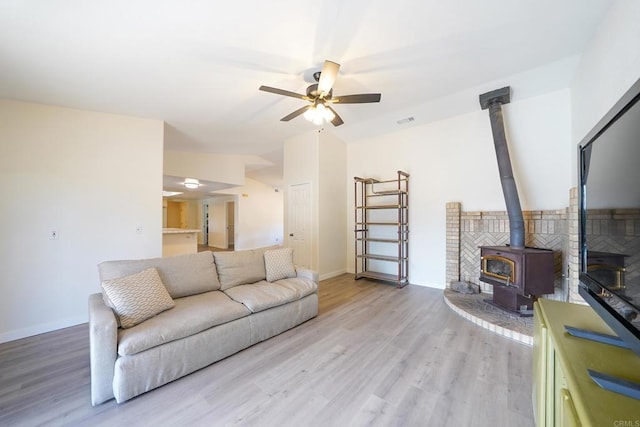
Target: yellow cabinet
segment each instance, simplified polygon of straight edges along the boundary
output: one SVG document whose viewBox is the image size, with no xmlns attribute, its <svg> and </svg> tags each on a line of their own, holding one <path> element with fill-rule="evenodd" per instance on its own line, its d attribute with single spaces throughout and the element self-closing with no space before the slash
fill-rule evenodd
<svg viewBox="0 0 640 427">
<path fill-rule="evenodd" d="M 548 358 L 547 353 L 547 328 L 544 319 L 540 313 L 540 308 L 538 304 L 534 304 L 534 315 L 536 319 L 534 323 L 533 358 L 533 377 L 539 380 L 533 382 L 533 388 L 532 397 L 534 416 L 536 420 L 539 420 L 538 426 L 543 426 L 547 425 L 547 404 L 553 401 L 544 398 L 548 393 L 547 387 L 548 385 L 547 380 L 548 376 L 547 371 L 547 362 Z"/>
<path fill-rule="evenodd" d="M 631 380 L 640 381 L 640 358 L 630 350 L 624 349 L 571 336 L 566 333 L 565 325 L 607 334 L 614 334 L 589 306 L 541 299 L 534 304 L 533 391 L 532 395 L 535 421 L 538 427 L 546 427 L 640 425 L 640 401 L 602 389 L 589 377 L 587 369 L 591 369 Z"/>
<path fill-rule="evenodd" d="M 564 388 L 560 390 L 560 415 L 561 425 L 567 427 L 576 427 L 581 425 L 579 421 L 578 416 L 572 401 L 571 396 L 568 390 Z"/>
</svg>

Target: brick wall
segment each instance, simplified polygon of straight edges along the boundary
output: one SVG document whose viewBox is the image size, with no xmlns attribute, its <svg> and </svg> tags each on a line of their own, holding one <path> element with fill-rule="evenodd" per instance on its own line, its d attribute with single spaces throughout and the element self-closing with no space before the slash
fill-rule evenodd
<svg viewBox="0 0 640 427">
<path fill-rule="evenodd" d="M 579 194 L 577 188 L 572 188 L 569 193 L 569 207 L 557 210 L 535 211 L 523 211 L 525 225 L 525 246 L 553 249 L 555 270 L 555 293 L 544 298 L 584 303 L 578 292 L 580 259 L 579 254 Z M 460 203 L 450 202 L 446 204 L 447 213 L 446 272 L 447 285 L 454 281 L 465 281 L 479 285 L 483 292 L 492 293 L 492 286 L 479 281 L 480 263 L 480 246 L 502 246 L 509 243 L 509 225 L 507 211 L 463 211 Z M 605 252 L 623 253 L 630 252 L 625 260 L 625 275 L 627 281 L 636 280 L 640 275 L 640 209 L 589 209 L 585 223 L 585 231 L 591 249 Z"/>
<path fill-rule="evenodd" d="M 460 280 L 460 235 L 461 203 L 455 202 L 448 202 L 446 206 L 446 284 Z"/>
<path fill-rule="evenodd" d="M 567 225 L 567 240 L 565 243 L 565 249 L 568 277 L 569 292 L 568 301 L 575 302 L 586 303 L 578 293 L 579 273 L 580 266 L 579 227 L 579 195 L 578 188 L 573 187 L 570 191 Z"/>
<path fill-rule="evenodd" d="M 484 292 L 492 292 L 492 286 L 479 281 L 480 259 L 480 246 L 501 246 L 509 243 L 509 224 L 507 211 L 463 211 L 460 203 L 450 202 L 446 204 L 447 214 L 447 229 L 446 233 L 447 263 L 446 273 L 447 283 L 460 280 L 479 285 Z M 533 211 L 523 211 L 525 226 L 525 245 L 554 250 L 555 280 L 555 293 L 545 297 L 566 301 L 578 301 L 582 299 L 577 295 L 578 271 L 578 210 L 577 189 L 571 189 L 569 207 L 557 210 Z"/>
</svg>

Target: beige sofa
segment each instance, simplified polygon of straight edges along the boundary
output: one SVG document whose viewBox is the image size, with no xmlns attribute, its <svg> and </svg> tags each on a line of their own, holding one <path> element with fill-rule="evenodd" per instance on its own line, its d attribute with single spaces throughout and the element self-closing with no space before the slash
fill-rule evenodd
<svg viewBox="0 0 640 427">
<path fill-rule="evenodd" d="M 151 259 L 102 262 L 98 267 L 103 292 L 89 296 L 89 313 L 92 405 L 97 405 L 113 398 L 120 403 L 195 371 L 250 346 L 289 329 L 316 316 L 318 311 L 318 278 L 315 272 L 293 267 L 292 252 L 286 249 L 263 248 L 254 250 L 231 252 L 208 252 Z M 143 294 L 154 285 L 164 289 L 169 296 L 160 297 L 161 312 L 134 325 L 119 326 L 129 322 L 127 310 L 141 302 L 158 301 Z M 144 278 L 134 283 L 144 293 L 125 300 L 128 305 L 122 306 L 117 291 L 134 289 L 126 280 L 151 274 L 160 280 Z"/>
</svg>

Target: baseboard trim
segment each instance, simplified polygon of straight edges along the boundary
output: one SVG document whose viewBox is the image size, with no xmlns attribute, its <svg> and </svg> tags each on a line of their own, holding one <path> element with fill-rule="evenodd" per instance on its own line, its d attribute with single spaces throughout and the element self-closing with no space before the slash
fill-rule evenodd
<svg viewBox="0 0 640 427">
<path fill-rule="evenodd" d="M 319 278 L 320 281 L 329 279 L 335 277 L 339 276 L 346 273 L 347 272 L 346 269 L 342 269 L 342 270 L 337 271 L 320 275 Z"/>
<path fill-rule="evenodd" d="M 41 334 L 56 330 L 78 325 L 87 322 L 87 318 L 80 315 L 79 317 L 71 318 L 58 321 L 41 324 L 17 330 L 9 331 L 0 333 L 0 343 L 4 343 Z"/>
</svg>

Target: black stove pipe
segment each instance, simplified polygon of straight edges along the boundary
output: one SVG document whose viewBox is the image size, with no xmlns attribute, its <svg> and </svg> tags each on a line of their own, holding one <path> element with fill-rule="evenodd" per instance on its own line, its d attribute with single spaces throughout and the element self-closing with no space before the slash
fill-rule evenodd
<svg viewBox="0 0 640 427">
<path fill-rule="evenodd" d="M 510 247 L 517 249 L 523 249 L 525 237 L 524 221 L 516 185 L 512 170 L 505 132 L 502 110 L 502 105 L 510 102 L 510 87 L 505 87 L 480 95 L 479 98 L 482 109 L 489 109 L 489 113 L 501 183 L 505 200 L 509 220 L 510 232 Z"/>
</svg>

